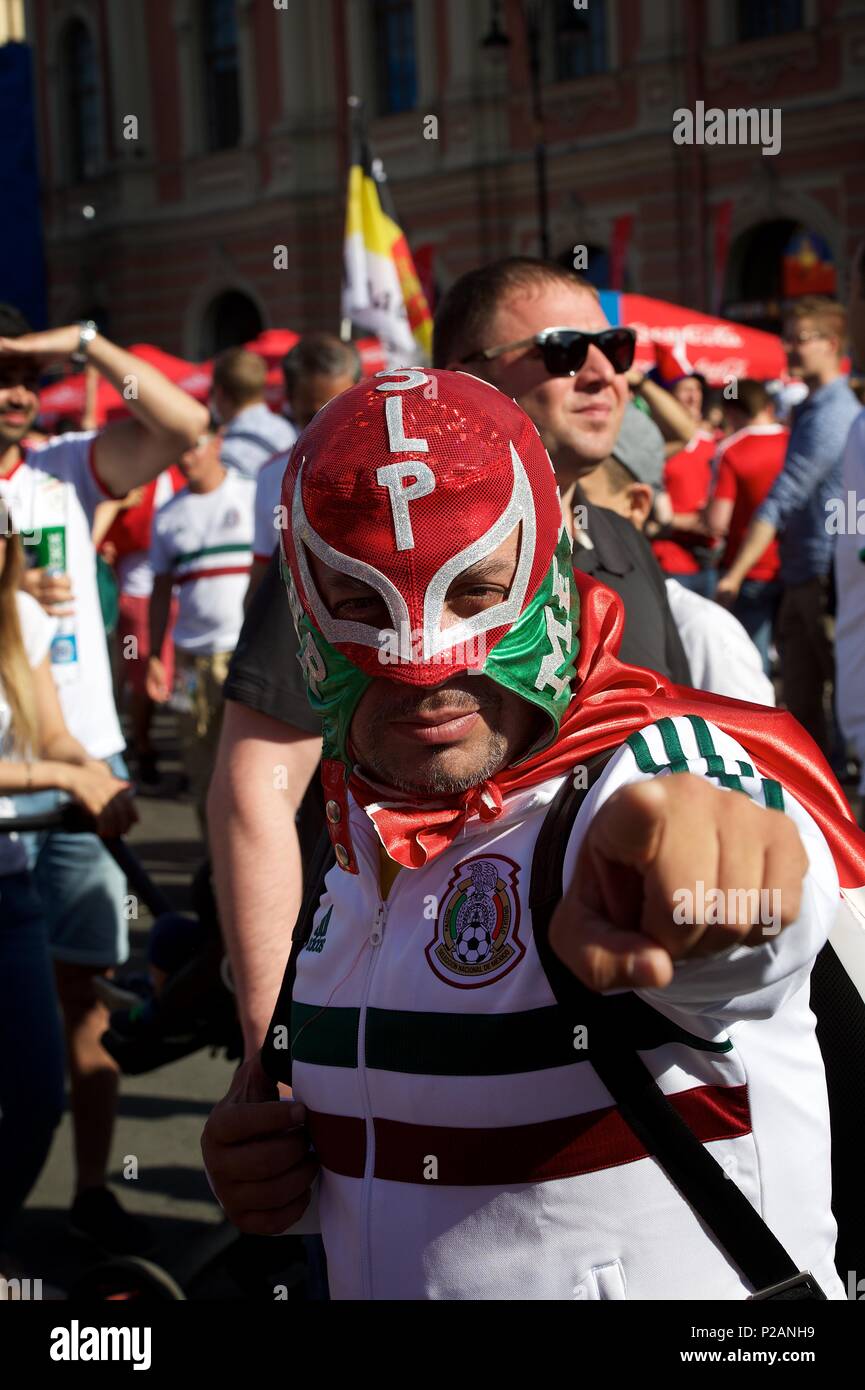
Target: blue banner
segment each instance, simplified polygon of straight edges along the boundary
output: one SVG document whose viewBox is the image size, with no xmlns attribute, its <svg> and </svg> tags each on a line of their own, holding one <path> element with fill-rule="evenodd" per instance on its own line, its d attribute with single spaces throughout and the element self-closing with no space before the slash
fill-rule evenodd
<svg viewBox="0 0 865 1390">
<path fill-rule="evenodd" d="M 19 308 L 37 329 L 47 326 L 45 267 L 42 228 L 31 48 L 26 44 L 10 42 L 0 47 L 0 301 L 10 303 Z"/>
<path fill-rule="evenodd" d="M 602 309 L 609 322 L 613 326 L 617 326 L 621 323 L 620 316 L 620 294 L 618 291 L 606 290 L 599 290 L 600 300 Z"/>
</svg>

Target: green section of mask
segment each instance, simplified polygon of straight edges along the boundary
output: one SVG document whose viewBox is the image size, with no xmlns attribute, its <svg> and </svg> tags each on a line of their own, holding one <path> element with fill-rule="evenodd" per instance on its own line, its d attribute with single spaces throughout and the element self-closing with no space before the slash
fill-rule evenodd
<svg viewBox="0 0 865 1390">
<path fill-rule="evenodd" d="M 483 674 L 535 706 L 549 717 L 550 730 L 524 756 L 523 761 L 555 740 L 564 714 L 571 700 L 579 648 L 579 594 L 573 580 L 571 542 L 563 530 L 550 567 L 539 588 L 517 621 L 489 653 L 483 667 Z"/>
</svg>

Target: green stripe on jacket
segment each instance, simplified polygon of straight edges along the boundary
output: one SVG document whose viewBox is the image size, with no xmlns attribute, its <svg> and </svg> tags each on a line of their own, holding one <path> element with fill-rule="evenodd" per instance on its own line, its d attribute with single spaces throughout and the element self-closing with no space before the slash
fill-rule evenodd
<svg viewBox="0 0 865 1390">
<path fill-rule="evenodd" d="M 514 1074 L 570 1065 L 579 1061 L 591 1061 L 592 1029 L 587 1027 L 587 1048 L 575 1048 L 575 1027 L 581 1023 L 556 1005 L 510 1014 L 458 1014 L 368 1009 L 366 1019 L 366 1066 L 380 1070 L 411 1074 L 457 1076 Z M 353 1008 L 323 1008 L 292 1001 L 292 1060 L 326 1066 L 357 1067 L 360 1010 Z M 676 1042 L 703 1052 L 722 1054 L 732 1051 L 732 1041 L 713 1042 L 688 1033 L 633 994 L 608 998 L 611 1030 L 642 1051 Z"/>
</svg>

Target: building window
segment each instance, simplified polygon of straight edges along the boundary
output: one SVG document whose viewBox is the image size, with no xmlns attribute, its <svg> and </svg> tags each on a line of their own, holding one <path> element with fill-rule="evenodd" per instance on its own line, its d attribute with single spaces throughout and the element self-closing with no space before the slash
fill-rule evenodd
<svg viewBox="0 0 865 1390">
<path fill-rule="evenodd" d="M 202 14 L 203 54 L 204 58 L 207 147 L 213 152 L 234 147 L 239 143 L 241 131 L 241 109 L 240 98 L 237 18 L 234 0 L 204 0 Z"/>
<path fill-rule="evenodd" d="M 594 2 L 581 9 L 574 8 L 573 0 L 556 0 L 554 23 L 555 76 L 557 81 L 566 81 L 607 71 L 607 42 L 605 5 Z"/>
<path fill-rule="evenodd" d="M 415 21 L 413 0 L 373 0 L 374 38 L 376 53 L 376 84 L 379 114 L 391 114 L 415 109 L 417 97 L 417 82 L 415 48 Z"/>
<path fill-rule="evenodd" d="M 739 41 L 754 40 L 795 31 L 803 28 L 803 0 L 737 0 L 737 36 Z"/>
<path fill-rule="evenodd" d="M 99 171 L 101 148 L 101 111 L 99 77 L 96 50 L 90 31 L 83 21 L 75 19 L 69 23 L 63 35 L 62 60 L 65 118 L 70 176 L 73 182 L 82 182 L 95 176 Z"/>
</svg>

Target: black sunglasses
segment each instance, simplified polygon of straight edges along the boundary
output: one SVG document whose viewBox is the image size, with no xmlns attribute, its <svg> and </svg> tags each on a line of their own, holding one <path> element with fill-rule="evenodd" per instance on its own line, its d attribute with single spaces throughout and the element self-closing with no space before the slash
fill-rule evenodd
<svg viewBox="0 0 865 1390">
<path fill-rule="evenodd" d="M 507 352 L 523 347 L 536 346 L 540 349 L 545 368 L 549 375 L 561 377 L 575 375 L 585 364 L 590 346 L 594 344 L 605 355 L 618 375 L 627 372 L 633 364 L 637 339 L 636 330 L 625 327 L 612 328 L 593 333 L 564 327 L 550 327 L 531 337 L 494 348 L 480 350 L 461 359 L 461 364 L 479 360 L 491 360 Z"/>
</svg>

